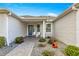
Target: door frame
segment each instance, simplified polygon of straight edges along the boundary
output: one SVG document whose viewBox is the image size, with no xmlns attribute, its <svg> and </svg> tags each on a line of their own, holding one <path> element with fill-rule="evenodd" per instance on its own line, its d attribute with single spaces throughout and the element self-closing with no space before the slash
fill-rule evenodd
<svg viewBox="0 0 79 59">
<path fill-rule="evenodd" d="M 27 36 L 31 36 L 33 35 L 29 35 L 28 28 L 29 25 L 33 25 L 33 29 L 34 28 L 34 24 L 28 24 L 27 27 Z M 35 32 L 35 29 L 34 30 Z"/>
</svg>

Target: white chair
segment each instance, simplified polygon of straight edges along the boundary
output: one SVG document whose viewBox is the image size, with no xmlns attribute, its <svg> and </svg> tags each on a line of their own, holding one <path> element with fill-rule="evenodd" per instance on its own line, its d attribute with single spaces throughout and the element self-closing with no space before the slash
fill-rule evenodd
<svg viewBox="0 0 79 59">
<path fill-rule="evenodd" d="M 36 37 L 39 37 L 40 36 L 40 32 L 37 32 Z"/>
<path fill-rule="evenodd" d="M 33 32 L 32 36 L 36 36 L 36 32 Z"/>
</svg>

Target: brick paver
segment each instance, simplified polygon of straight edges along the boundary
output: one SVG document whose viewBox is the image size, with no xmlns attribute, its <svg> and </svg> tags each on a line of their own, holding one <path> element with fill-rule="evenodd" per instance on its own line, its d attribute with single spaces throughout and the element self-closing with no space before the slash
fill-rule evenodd
<svg viewBox="0 0 79 59">
<path fill-rule="evenodd" d="M 5 56 L 30 56 L 31 53 L 36 40 L 38 39 L 34 38 L 26 38 L 25 42 L 21 44 L 14 49 L 9 53 Z"/>
</svg>

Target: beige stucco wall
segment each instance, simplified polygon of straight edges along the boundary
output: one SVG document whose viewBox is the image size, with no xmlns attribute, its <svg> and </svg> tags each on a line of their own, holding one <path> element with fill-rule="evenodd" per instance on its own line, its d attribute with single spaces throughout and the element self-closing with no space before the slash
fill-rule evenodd
<svg viewBox="0 0 79 59">
<path fill-rule="evenodd" d="M 20 20 L 15 18 L 11 16 L 8 16 L 8 43 L 10 43 L 14 41 L 16 37 L 21 36 L 26 36 L 27 32 L 27 30 L 26 23 L 21 22 Z"/>
<path fill-rule="evenodd" d="M 50 22 L 45 21 L 45 28 L 44 26 L 45 30 L 44 29 L 45 33 L 45 37 L 51 36 L 50 37 L 54 36 L 53 29 L 53 24 L 54 23 Z M 51 24 L 51 32 L 46 32 L 46 24 Z M 43 37 L 43 22 L 39 25 L 41 25 L 40 32 L 41 30 L 41 37 Z"/>
<path fill-rule="evenodd" d="M 79 8 L 78 11 L 76 13 L 76 39 L 77 43 L 76 43 L 79 48 Z"/>
<path fill-rule="evenodd" d="M 72 45 L 76 44 L 76 33 L 75 32 L 76 28 L 75 30 L 76 24 L 76 11 L 74 11 L 66 15 L 58 20 L 54 22 L 54 26 L 55 30 L 54 28 L 55 32 L 55 37 L 59 40 L 65 43 L 66 44 L 74 44 Z"/>
<path fill-rule="evenodd" d="M 7 35 L 7 27 L 8 29 L 7 24 L 7 15 L 5 14 L 0 14 L 0 36 L 4 36 L 6 39 L 6 44 L 8 42 L 7 39 L 8 38 Z"/>
<path fill-rule="evenodd" d="M 53 23 L 51 22 L 46 22 L 46 24 L 51 24 L 51 32 L 46 32 L 45 35 L 47 38 L 48 36 L 53 37 L 54 36 L 54 32 Z"/>
</svg>

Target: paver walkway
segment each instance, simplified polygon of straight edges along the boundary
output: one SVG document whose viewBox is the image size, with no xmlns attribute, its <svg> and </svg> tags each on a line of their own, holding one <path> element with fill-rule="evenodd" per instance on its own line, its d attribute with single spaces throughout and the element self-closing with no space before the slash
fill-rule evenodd
<svg viewBox="0 0 79 59">
<path fill-rule="evenodd" d="M 0 56 L 4 56 L 10 52 L 11 51 L 19 45 L 17 44 L 15 44 L 14 42 L 12 43 L 8 46 L 7 46 L 0 48 Z"/>
<path fill-rule="evenodd" d="M 7 56 L 30 56 L 31 53 L 35 43 L 37 40 L 36 38 L 26 38 L 25 42 L 21 44 L 11 51 L 11 52 L 6 55 Z"/>
</svg>

